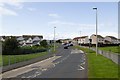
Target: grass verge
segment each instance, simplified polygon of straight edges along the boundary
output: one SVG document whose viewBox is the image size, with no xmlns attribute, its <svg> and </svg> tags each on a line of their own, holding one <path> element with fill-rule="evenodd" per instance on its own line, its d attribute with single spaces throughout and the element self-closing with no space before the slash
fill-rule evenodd
<svg viewBox="0 0 120 80">
<path fill-rule="evenodd" d="M 77 46 L 73 47 L 75 48 L 79 48 L 78 49 L 82 50 L 87 53 L 88 63 L 88 77 L 91 78 L 118 78 L 118 70 L 120 67 L 120 66 L 119 66 L 110 60 L 106 58 L 101 55 L 97 54 L 99 55 L 96 56 L 95 52 L 86 48 L 81 47 Z"/>
<path fill-rule="evenodd" d="M 119 53 L 120 55 L 120 50 L 119 52 L 120 47 L 118 46 L 111 46 L 109 47 L 99 47 L 100 50 L 107 51 L 115 53 Z"/>
<path fill-rule="evenodd" d="M 49 53 L 45 52 L 42 52 L 40 53 L 29 54 L 23 55 L 4 55 L 2 56 L 3 62 L 3 66 L 9 65 L 10 64 L 14 64 L 20 62 L 25 61 L 36 58 L 43 56 Z"/>
<path fill-rule="evenodd" d="M 13 64 L 20 62 L 26 61 L 32 59 L 40 57 L 46 55 L 50 53 L 55 53 L 57 48 L 58 48 L 59 45 L 56 45 L 56 48 L 54 52 L 54 47 L 50 47 L 50 50 L 45 52 L 35 53 L 31 54 L 17 55 L 2 55 L 2 57 L 0 59 L 3 63 L 3 66 L 5 66 Z"/>
</svg>

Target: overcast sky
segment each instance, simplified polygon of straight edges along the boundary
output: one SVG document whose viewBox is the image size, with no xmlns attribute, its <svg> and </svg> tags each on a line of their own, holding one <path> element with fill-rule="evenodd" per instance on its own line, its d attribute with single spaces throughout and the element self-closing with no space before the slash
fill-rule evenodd
<svg viewBox="0 0 120 80">
<path fill-rule="evenodd" d="M 118 37 L 118 3 L 116 2 L 15 2 L 15 0 L 13 1 L 6 2 L 4 3 L 0 3 L 0 13 L 1 21 L 0 21 L 2 25 L 0 25 L 1 29 L 0 30 L 0 35 L 22 35 L 26 34 L 39 35 L 43 35 L 45 39 L 53 39 L 53 34 L 54 28 L 52 27 L 56 26 L 56 38 L 73 38 L 79 36 L 89 36 L 93 34 L 95 34 L 95 11 L 91 8 L 96 7 L 98 8 L 98 34 L 102 35 L 104 37 L 108 35 Z M 81 35 L 80 33 L 81 30 Z"/>
</svg>

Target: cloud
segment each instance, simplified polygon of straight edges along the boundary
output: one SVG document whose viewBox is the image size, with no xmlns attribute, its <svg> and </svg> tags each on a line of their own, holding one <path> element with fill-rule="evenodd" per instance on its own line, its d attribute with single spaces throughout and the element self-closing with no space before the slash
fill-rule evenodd
<svg viewBox="0 0 120 80">
<path fill-rule="evenodd" d="M 48 25 L 52 25 L 60 23 L 60 21 L 56 21 L 58 20 L 54 21 L 48 22 Z"/>
<path fill-rule="evenodd" d="M 56 40 L 61 39 L 72 38 L 77 34 L 73 35 L 75 34 L 67 34 L 61 33 L 57 33 L 55 34 L 55 38 Z M 46 33 L 47 34 L 43 33 L 44 39 L 53 40 L 54 38 L 54 34 L 52 33 L 48 33 L 50 34 Z"/>
<path fill-rule="evenodd" d="M 75 28 L 80 27 L 83 29 L 94 29 L 95 28 L 95 24 L 83 24 L 71 22 L 64 22 L 56 20 L 57 21 L 54 21 L 48 22 L 48 25 L 52 26 L 50 25 L 55 26 L 59 26 L 72 27 L 77 27 Z"/>
<path fill-rule="evenodd" d="M 36 11 L 36 8 L 26 8 L 30 11 Z"/>
<path fill-rule="evenodd" d="M 15 12 L 6 8 L 0 7 L 0 15 L 11 15 L 16 16 L 19 15 Z"/>
<path fill-rule="evenodd" d="M 57 14 L 48 14 L 48 16 L 55 18 L 59 18 L 62 17 Z"/>
<path fill-rule="evenodd" d="M 3 8 L 4 4 L 2 3 L 0 3 L 0 7 L 1 5 Z"/>
<path fill-rule="evenodd" d="M 80 36 L 80 32 L 78 31 L 81 31 L 81 35 L 83 36 L 87 36 L 85 35 L 90 36 L 93 34 L 95 34 L 95 30 L 96 30 L 95 24 L 88 24 L 90 23 L 86 24 L 82 24 L 73 22 L 67 22 L 56 20 L 54 21 L 48 22 L 48 26 L 56 26 L 57 28 L 63 30 L 61 31 L 67 31 L 65 32 L 67 35 L 68 36 L 65 35 L 62 36 L 67 37 L 67 36 L 69 37 L 73 37 L 71 38 L 75 37 Z M 98 26 L 98 34 L 99 34 L 105 37 L 105 36 L 109 35 L 113 36 L 118 37 L 118 32 L 115 30 L 117 30 L 117 26 L 114 24 L 108 24 L 110 23 L 106 24 L 107 23 L 103 24 L 105 23 L 99 23 Z M 115 27 L 114 28 L 114 29 L 111 28 Z M 61 28 L 62 26 L 62 29 Z M 65 29 L 66 27 L 66 30 Z"/>
<path fill-rule="evenodd" d="M 48 26 L 52 26 L 50 25 L 55 26 L 53 25 L 58 26 L 62 26 L 69 27 L 73 28 L 71 27 L 80 28 L 83 30 L 83 29 L 86 30 L 95 30 L 96 25 L 95 24 L 91 24 L 87 23 L 89 24 L 82 23 L 84 24 L 72 22 L 68 22 L 56 20 L 54 21 L 48 22 Z M 108 24 L 104 23 L 100 23 L 98 24 L 98 28 L 100 31 L 104 31 L 102 30 L 104 29 L 108 31 L 110 31 L 113 26 L 115 28 L 113 30 L 119 29 L 118 28 L 116 24 L 106 23 Z"/>
<path fill-rule="evenodd" d="M 22 1 L 21 3 L 20 1 L 22 0 L 1 0 L 0 3 L 0 15 L 7 15 L 11 16 L 9 15 L 15 16 L 19 15 L 13 10 L 8 8 L 10 5 L 10 7 L 14 7 L 16 9 L 22 9 L 23 7 Z"/>
<path fill-rule="evenodd" d="M 5 4 L 16 7 L 18 9 L 22 9 L 23 7 L 22 2 L 19 0 L 3 0 L 2 3 L 2 4 L 7 5 Z"/>
<path fill-rule="evenodd" d="M 117 38 L 118 38 L 118 33 L 116 32 L 100 32 L 98 33 L 104 37 L 107 36 L 113 36 Z"/>
</svg>

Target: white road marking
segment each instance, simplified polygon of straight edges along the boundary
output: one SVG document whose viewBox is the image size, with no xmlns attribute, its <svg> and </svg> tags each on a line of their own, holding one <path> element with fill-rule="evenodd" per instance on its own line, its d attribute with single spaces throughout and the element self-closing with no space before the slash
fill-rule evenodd
<svg viewBox="0 0 120 80">
<path fill-rule="evenodd" d="M 20 77 L 23 78 L 25 78 L 25 76 Z"/>
<path fill-rule="evenodd" d="M 47 66 L 53 64 L 53 62 L 54 60 L 59 58 L 62 56 L 55 56 L 50 58 L 49 58 L 39 62 L 37 62 L 33 64 L 32 64 L 19 68 L 9 71 L 6 72 L 0 75 L 1 76 L 4 78 L 8 78 L 15 77 L 22 74 L 26 73 L 35 69 L 37 69 L 33 67 L 38 66 L 37 70 L 38 69 L 42 69 L 40 67 L 44 68 L 49 67 Z M 30 77 L 29 75 L 28 77 Z M 40 66 L 39 67 L 39 65 L 40 65 Z M 54 66 L 55 65 L 53 65 L 53 66 Z"/>
<path fill-rule="evenodd" d="M 76 54 L 79 53 L 77 54 L 81 53 L 85 53 L 81 50 L 75 49 L 76 50 L 71 50 L 71 54 Z"/>
<path fill-rule="evenodd" d="M 84 62 L 82 63 L 80 64 L 82 65 L 86 63 Z"/>
<path fill-rule="evenodd" d="M 85 62 L 85 57 L 84 60 Z"/>
<path fill-rule="evenodd" d="M 53 64 L 55 64 L 56 65 L 63 62 L 63 61 L 67 59 L 70 55 L 67 56 L 61 60 Z"/>
<path fill-rule="evenodd" d="M 46 71 L 48 69 L 42 69 L 42 71 Z"/>
<path fill-rule="evenodd" d="M 80 68 L 76 70 L 84 70 L 85 68 L 80 65 L 78 65 L 79 67 Z"/>
</svg>

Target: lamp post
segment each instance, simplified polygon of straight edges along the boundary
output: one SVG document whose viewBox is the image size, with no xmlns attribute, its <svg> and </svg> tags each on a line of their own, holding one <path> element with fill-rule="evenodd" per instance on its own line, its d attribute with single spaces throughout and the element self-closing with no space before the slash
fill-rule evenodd
<svg viewBox="0 0 120 80">
<path fill-rule="evenodd" d="M 81 30 L 80 32 L 80 47 L 81 45 Z"/>
<path fill-rule="evenodd" d="M 54 27 L 54 52 L 55 50 L 55 28 L 57 27 Z"/>
<path fill-rule="evenodd" d="M 93 8 L 93 10 L 96 10 L 96 55 L 97 57 L 98 49 L 98 42 L 97 29 L 97 23 L 98 25 L 97 20 L 97 8 Z"/>
</svg>

